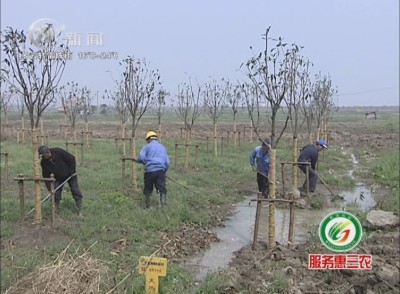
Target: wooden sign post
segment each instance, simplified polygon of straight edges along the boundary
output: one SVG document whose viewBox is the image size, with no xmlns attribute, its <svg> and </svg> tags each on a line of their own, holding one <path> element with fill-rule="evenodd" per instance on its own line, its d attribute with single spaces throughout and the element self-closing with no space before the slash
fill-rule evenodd
<svg viewBox="0 0 400 294">
<path fill-rule="evenodd" d="M 154 294 L 159 293 L 159 276 L 166 276 L 167 270 L 167 259 L 165 258 L 149 257 L 145 256 L 141 256 L 139 260 L 140 273 L 145 274 L 146 276 L 146 293 L 150 293 Z"/>
</svg>

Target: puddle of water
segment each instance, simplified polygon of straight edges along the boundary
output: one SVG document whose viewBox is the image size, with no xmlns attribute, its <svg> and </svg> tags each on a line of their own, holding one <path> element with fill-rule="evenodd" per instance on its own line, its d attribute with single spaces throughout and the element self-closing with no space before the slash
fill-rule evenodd
<svg viewBox="0 0 400 294">
<path fill-rule="evenodd" d="M 355 205 L 359 208 L 364 211 L 368 211 L 373 208 L 376 204 L 372 193 L 363 182 L 357 182 L 356 187 L 350 190 L 344 191 L 338 195 L 343 198 L 344 202 L 342 208 L 346 209 L 347 205 Z M 359 163 L 354 154 L 351 154 L 351 158 L 355 169 Z M 355 179 L 353 175 L 354 170 L 350 170 L 348 174 L 350 178 Z"/>
<path fill-rule="evenodd" d="M 364 211 L 368 211 L 373 208 L 376 204 L 376 203 L 370 190 L 362 183 L 357 183 L 356 187 L 350 191 L 344 191 L 339 194 L 340 197 L 343 197 L 344 201 L 343 208 L 345 208 L 350 205 L 355 205 L 359 208 Z"/>
<path fill-rule="evenodd" d="M 211 244 L 211 248 L 202 254 L 191 258 L 183 262 L 182 266 L 193 273 L 196 281 L 200 281 L 204 280 L 209 272 L 215 271 L 220 268 L 227 268 L 233 257 L 233 253 L 243 247 L 252 243 L 256 210 L 256 203 L 251 201 L 251 206 L 249 206 L 250 199 L 256 199 L 257 195 L 247 197 L 245 201 L 237 204 L 233 216 L 226 222 L 226 226 L 222 228 L 218 228 L 216 232 L 220 242 Z M 315 229 L 326 215 L 335 210 L 334 208 L 314 211 L 311 213 L 307 210 L 296 208 L 295 212 L 294 243 L 306 243 L 310 229 Z M 288 240 L 289 224 L 290 215 L 288 209 L 276 208 L 276 236 L 277 242 L 286 245 Z M 268 237 L 268 207 L 261 208 L 258 241 L 267 243 Z"/>
<path fill-rule="evenodd" d="M 309 237 L 309 231 L 313 229 L 313 234 L 317 234 L 316 226 L 318 226 L 323 218 L 331 212 L 338 210 L 337 208 L 329 208 L 318 210 L 314 210 L 311 212 L 308 210 L 296 208 L 295 211 L 293 243 L 298 244 L 306 243 Z M 289 227 L 290 213 L 288 209 L 276 208 L 276 229 L 275 233 L 276 237 L 276 241 L 283 245 L 287 245 L 288 239 Z M 258 241 L 263 241 L 267 243 L 268 239 L 268 208 L 263 208 L 261 212 Z"/>
<path fill-rule="evenodd" d="M 217 270 L 219 268 L 226 268 L 233 257 L 234 252 L 249 244 L 252 240 L 253 231 L 255 216 L 255 210 L 254 203 L 249 206 L 250 199 L 254 199 L 256 197 L 249 197 L 244 201 L 237 204 L 234 212 L 231 218 L 225 223 L 225 227 L 219 228 L 215 231 L 221 242 L 211 244 L 211 248 L 202 254 L 189 259 L 183 262 L 182 266 L 194 273 L 196 281 L 200 281 L 204 280 L 208 272 Z"/>
</svg>

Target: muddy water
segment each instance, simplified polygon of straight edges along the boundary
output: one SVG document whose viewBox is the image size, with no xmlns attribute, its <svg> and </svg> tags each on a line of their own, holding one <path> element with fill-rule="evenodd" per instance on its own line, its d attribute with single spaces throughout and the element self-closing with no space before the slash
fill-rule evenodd
<svg viewBox="0 0 400 294">
<path fill-rule="evenodd" d="M 216 232 L 220 242 L 212 244 L 210 249 L 204 253 L 187 260 L 183 264 L 184 267 L 194 274 L 196 282 L 204 280 L 208 273 L 216 270 L 219 268 L 226 268 L 233 257 L 233 253 L 244 246 L 252 243 L 256 209 L 256 203 L 249 200 L 256 199 L 257 195 L 252 196 L 247 197 L 245 201 L 237 204 L 233 215 L 226 223 L 225 227 L 216 229 Z M 295 215 L 294 243 L 302 243 L 306 242 L 309 235 L 309 231 L 313 230 L 315 235 L 316 227 L 325 216 L 335 209 L 318 210 L 310 212 L 311 211 L 296 208 Z M 289 209 L 276 208 L 276 240 L 281 244 L 287 244 L 289 227 Z M 261 210 L 258 240 L 260 242 L 268 243 L 268 207 L 264 206 Z"/>
<path fill-rule="evenodd" d="M 218 269 L 219 268 L 226 268 L 233 257 L 233 253 L 246 245 L 250 244 L 252 238 L 255 216 L 255 208 L 254 203 L 249 204 L 251 199 L 256 197 L 248 197 L 246 200 L 236 205 L 234 212 L 231 218 L 225 223 L 225 227 L 216 229 L 216 233 L 221 242 L 211 244 L 211 248 L 204 253 L 187 260 L 183 264 L 184 267 L 194 274 L 196 281 L 202 281 L 206 277 L 207 273 Z"/>
<path fill-rule="evenodd" d="M 315 235 L 317 231 L 317 228 L 323 218 L 331 212 L 338 210 L 334 208 L 327 208 L 319 210 L 295 209 L 294 230 L 293 240 L 294 244 L 306 243 L 311 233 Z M 276 241 L 280 244 L 284 245 L 288 245 L 289 222 L 290 218 L 289 209 L 277 208 L 276 211 L 276 229 L 275 233 L 276 237 Z M 267 243 L 268 241 L 268 208 L 266 207 L 262 209 L 261 213 L 259 229 L 259 235 L 258 240 Z"/>
<path fill-rule="evenodd" d="M 212 244 L 210 249 L 200 255 L 191 258 L 181 264 L 194 275 L 196 281 L 200 282 L 204 280 L 209 272 L 213 272 L 220 268 L 226 268 L 233 257 L 233 253 L 244 246 L 252 243 L 256 209 L 256 203 L 249 200 L 258 198 L 254 195 L 248 197 L 242 202 L 237 204 L 232 217 L 226 222 L 226 226 L 222 228 L 218 228 L 216 232 L 220 242 Z M 335 207 L 329 207 L 321 210 L 295 209 L 295 215 L 294 234 L 293 238 L 294 244 L 305 243 L 311 235 L 315 235 L 317 231 L 318 226 L 323 218 L 331 212 L 346 209 L 347 205 L 354 204 L 364 210 L 369 210 L 375 205 L 375 201 L 371 192 L 364 183 L 359 182 L 354 189 L 343 191 L 340 195 L 344 200 L 340 203 L 334 203 Z M 276 208 L 276 241 L 284 246 L 288 243 L 289 219 L 289 209 Z M 258 240 L 260 242 L 268 243 L 268 207 L 265 205 L 261 210 Z M 355 169 L 357 168 L 358 164 L 356 157 L 352 154 L 351 158 Z M 354 179 L 353 171 L 349 171 L 349 176 Z"/>
<path fill-rule="evenodd" d="M 355 205 L 360 209 L 364 211 L 368 211 L 373 208 L 376 204 L 372 193 L 363 182 L 357 182 L 356 187 L 350 190 L 343 191 L 338 195 L 344 199 L 344 201 L 342 204 L 342 208 L 345 209 L 349 205 Z M 356 169 L 359 163 L 354 154 L 351 154 L 351 158 L 353 163 L 354 169 Z M 353 175 L 353 169 L 347 175 L 353 179 L 356 179 Z"/>
</svg>

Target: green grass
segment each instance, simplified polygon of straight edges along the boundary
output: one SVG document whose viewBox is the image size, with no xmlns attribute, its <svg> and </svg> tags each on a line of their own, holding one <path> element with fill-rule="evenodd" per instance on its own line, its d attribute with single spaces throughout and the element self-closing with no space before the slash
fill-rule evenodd
<svg viewBox="0 0 400 294">
<path fill-rule="evenodd" d="M 171 136 L 162 140 L 168 149 L 172 165 L 168 173 L 168 206 L 162 210 L 155 207 L 145 210 L 141 208 L 141 190 L 143 186 L 143 166 L 137 165 L 139 191 L 135 192 L 130 185 L 131 163 L 127 161 L 126 168 L 125 188 L 121 189 L 121 148 L 116 146 L 113 138 L 94 138 L 90 149 L 85 147 L 82 164 L 77 166 L 80 187 L 84 195 L 84 215 L 83 220 L 76 219 L 75 204 L 69 191 L 65 191 L 61 204 L 62 210 L 54 229 L 67 240 L 74 240 L 68 249 L 69 253 L 82 252 L 91 247 L 91 254 L 109 265 L 114 283 L 118 283 L 130 272 L 137 267 L 140 255 L 149 255 L 155 251 L 165 242 L 161 237 L 161 232 L 174 232 L 184 223 L 190 223 L 211 226 L 215 225 L 222 211 L 228 211 L 232 203 L 237 203 L 249 194 L 255 194 L 257 187 L 255 173 L 251 171 L 248 160 L 251 150 L 260 143 L 254 138 L 253 142 L 243 141 L 240 147 L 234 148 L 232 141 L 229 146 L 224 144 L 224 150 L 215 158 L 213 152 L 213 142 L 209 141 L 209 155 L 204 139 L 194 138 L 192 143 L 201 145 L 198 159 L 194 163 L 194 149 L 191 150 L 190 171 L 183 171 L 183 148 L 179 148 L 175 155 L 175 140 Z M 21 250 L 17 247 L 8 246 L 1 250 L 1 291 L 3 292 L 20 278 L 52 260 L 68 245 L 54 241 L 46 244 L 46 251 L 33 248 Z M 2 159 L 1 208 L 0 214 L 1 226 L 0 234 L 2 244 L 6 244 L 18 234 L 20 215 L 17 183 L 13 181 L 6 183 L 4 179 L 4 163 Z M 328 185 L 342 187 L 353 186 L 355 182 L 346 175 L 353 166 L 347 155 L 343 155 L 338 147 L 331 145 L 328 151 L 320 155 L 319 168 L 320 175 Z M 15 141 L 5 140 L 1 142 L 1 150 L 10 152 L 9 165 L 11 179 L 22 172 L 26 176 L 33 176 L 31 144 L 29 140 L 24 144 L 16 144 Z M 194 286 L 193 277 L 176 263 L 169 262 L 167 278 L 160 278 L 160 288 L 163 293 L 188 293 Z M 397 183 L 399 178 L 398 171 L 398 155 L 394 149 L 391 153 L 385 154 L 373 169 L 377 181 L 390 186 L 398 193 L 399 187 L 394 184 L 397 163 Z M 223 273 L 214 273 L 209 275 L 198 293 L 217 293 L 226 284 L 226 278 Z M 145 276 L 135 273 L 120 286 L 128 293 L 143 293 Z M 116 129 L 118 125 L 115 114 L 107 116 L 95 116 L 91 125 Z M 282 139 L 278 147 L 277 160 L 293 160 L 290 139 Z M 34 188 L 32 182 L 26 182 L 25 187 L 26 211 L 30 210 L 34 204 Z M 275 278 L 271 289 L 276 293 L 280 293 L 287 286 L 285 277 L 278 272 L 274 272 Z M 149 127 L 154 128 L 154 116 L 145 116 L 139 136 Z M 112 254 L 117 240 L 126 239 L 129 246 L 116 254 Z M 49 143 L 51 147 L 57 146 L 65 148 L 65 143 L 63 139 L 52 136 Z M 382 119 L 382 128 L 389 125 L 394 131 L 396 120 L 391 116 Z M 62 121 L 62 115 L 54 113 L 47 116 L 58 130 L 57 120 Z M 170 113 L 165 119 L 176 127 L 182 124 Z M 43 215 L 48 219 L 50 215 L 50 206 L 47 202 L 43 207 Z M 244 111 L 237 118 L 242 124 L 249 125 Z M 199 121 L 207 124 L 204 129 L 210 128 L 209 120 L 204 114 Z M 226 113 L 223 117 L 225 125 L 229 125 L 230 114 Z M 143 145 L 145 140 L 137 139 L 138 152 Z M 277 167 L 277 180 L 281 181 L 280 166 L 278 162 Z M 153 206 L 157 206 L 157 194 L 152 195 Z M 284 174 L 291 178 L 291 168 Z M 42 197 L 48 194 L 42 186 Z M 345 121 L 345 115 L 338 120 Z M 306 143 L 299 141 L 299 147 Z M 266 128 L 263 134 L 270 132 Z"/>
<path fill-rule="evenodd" d="M 397 149 L 391 149 L 381 153 L 377 160 L 376 159 L 371 168 L 371 171 L 376 182 L 388 186 L 391 190 L 391 194 L 387 197 L 383 203 L 383 208 L 389 210 L 394 210 L 399 213 L 400 200 L 399 202 L 400 194 L 400 185 L 399 180 L 400 176 L 399 172 L 400 170 L 399 161 L 400 163 L 399 150 Z"/>
</svg>

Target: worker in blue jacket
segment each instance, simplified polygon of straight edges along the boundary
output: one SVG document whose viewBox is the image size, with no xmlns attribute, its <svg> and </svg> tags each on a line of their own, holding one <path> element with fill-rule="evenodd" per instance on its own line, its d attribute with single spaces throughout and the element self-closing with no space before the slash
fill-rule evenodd
<svg viewBox="0 0 400 294">
<path fill-rule="evenodd" d="M 269 151 L 271 147 L 271 142 L 269 137 L 262 142 L 262 145 L 255 147 L 251 153 L 249 158 L 249 162 L 253 170 L 257 172 L 257 181 L 259 192 L 261 192 L 264 198 L 268 198 L 269 192 L 269 181 L 268 177 L 269 171 L 270 156 Z"/>
<path fill-rule="evenodd" d="M 170 162 L 167 152 L 167 150 L 158 140 L 157 133 L 154 131 L 148 131 L 146 135 L 146 140 L 147 144 L 145 144 L 140 152 L 136 162 L 144 164 L 144 188 L 143 192 L 145 197 L 145 205 L 147 209 L 150 205 L 150 195 L 152 194 L 154 186 L 158 192 L 159 190 L 160 196 L 160 202 L 163 207 L 167 204 L 167 200 L 166 196 L 167 192 L 166 185 L 166 173 L 169 168 Z"/>
<path fill-rule="evenodd" d="M 328 147 L 327 143 L 322 139 L 313 144 L 308 144 L 302 148 L 297 162 L 310 162 L 309 173 L 309 190 L 312 194 L 315 190 L 318 179 L 318 174 L 316 170 L 316 164 L 318 160 L 318 155 L 321 150 L 329 148 Z M 298 166 L 303 173 L 306 174 L 306 165 L 299 164 Z M 302 191 L 306 191 L 307 187 L 307 178 L 303 185 L 300 189 Z"/>
</svg>

